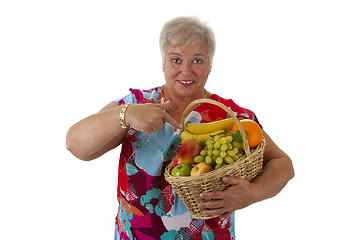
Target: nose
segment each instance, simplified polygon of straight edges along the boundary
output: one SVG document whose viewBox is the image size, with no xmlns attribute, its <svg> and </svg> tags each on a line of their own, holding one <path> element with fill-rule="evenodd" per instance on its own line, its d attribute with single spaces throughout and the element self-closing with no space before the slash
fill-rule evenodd
<svg viewBox="0 0 360 240">
<path fill-rule="evenodd" d="M 185 75 L 189 75 L 192 71 L 192 62 L 188 61 L 184 62 L 183 62 L 181 66 L 181 72 Z"/>
</svg>

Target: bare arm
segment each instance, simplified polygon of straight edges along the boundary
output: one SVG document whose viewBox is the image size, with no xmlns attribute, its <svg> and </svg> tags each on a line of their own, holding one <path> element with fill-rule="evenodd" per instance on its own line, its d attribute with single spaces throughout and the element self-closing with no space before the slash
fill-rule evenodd
<svg viewBox="0 0 360 240">
<path fill-rule="evenodd" d="M 111 102 L 103 108 L 97 113 L 90 116 L 74 124 L 69 130 L 66 137 L 66 147 L 76 157 L 83 160 L 91 160 L 97 158 L 112 149 L 118 146 L 122 142 L 127 130 L 122 128 L 119 123 L 119 117 L 120 111 L 123 106 L 119 106 L 116 102 Z"/>
<path fill-rule="evenodd" d="M 281 150 L 264 131 L 264 136 L 266 140 L 266 146 L 264 152 L 264 165 L 262 173 L 254 179 L 255 180 L 251 183 L 241 178 L 233 177 L 225 177 L 222 179 L 224 182 L 232 185 L 228 190 L 205 193 L 201 194 L 201 197 L 205 198 L 214 199 L 214 201 L 199 204 L 199 208 L 203 209 L 205 214 L 213 215 L 217 214 L 221 214 L 221 217 L 229 217 L 235 210 L 244 208 L 252 204 L 272 197 L 279 193 L 282 190 L 289 180 L 293 178 L 294 172 L 291 160 L 286 153 Z"/>
<path fill-rule="evenodd" d="M 73 155 L 82 160 L 92 160 L 99 157 L 105 153 L 121 144 L 125 136 L 127 129 L 121 128 L 119 121 L 119 114 L 123 106 L 119 106 L 115 101 L 107 105 L 97 113 L 86 118 L 73 125 L 69 130 L 66 137 L 66 148 L 73 153 Z M 167 122 L 176 128 L 181 128 L 180 124 L 164 111 L 166 109 L 170 106 L 170 102 L 157 104 L 148 103 L 146 104 L 131 104 L 126 111 L 125 121 L 126 125 L 148 134 L 155 132 L 163 127 L 164 122 Z"/>
<path fill-rule="evenodd" d="M 268 135 L 264 131 L 264 135 L 266 140 L 266 146 L 264 152 L 264 167 L 262 172 L 259 176 L 254 179 L 253 183 L 256 187 L 257 191 L 255 191 L 255 198 L 256 202 L 269 198 L 273 197 L 283 189 L 289 180 L 294 177 L 294 171 L 293 167 L 292 162 L 289 156 L 278 147 Z"/>
</svg>

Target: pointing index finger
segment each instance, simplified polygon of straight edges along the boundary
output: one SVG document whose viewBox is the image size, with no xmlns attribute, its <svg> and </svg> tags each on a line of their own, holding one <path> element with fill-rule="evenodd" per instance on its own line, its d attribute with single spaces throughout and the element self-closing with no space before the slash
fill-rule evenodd
<svg viewBox="0 0 360 240">
<path fill-rule="evenodd" d="M 163 121 L 168 123 L 177 129 L 181 129 L 181 124 L 172 117 L 165 111 L 163 113 Z M 160 103 L 156 106 L 163 110 L 166 110 L 170 108 L 170 100 L 169 100 L 164 103 Z"/>
<path fill-rule="evenodd" d="M 174 127 L 176 129 L 181 129 L 181 124 L 167 113 L 167 112 L 164 111 L 163 116 L 163 121 L 168 123 Z"/>
</svg>

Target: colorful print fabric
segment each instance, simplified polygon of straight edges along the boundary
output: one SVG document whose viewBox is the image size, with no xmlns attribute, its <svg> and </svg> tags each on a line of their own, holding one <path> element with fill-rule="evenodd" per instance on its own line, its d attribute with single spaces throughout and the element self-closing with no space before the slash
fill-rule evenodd
<svg viewBox="0 0 360 240">
<path fill-rule="evenodd" d="M 119 161 L 118 184 L 118 197 L 119 207 L 116 219 L 116 228 L 115 239 L 139 239 L 143 240 L 158 239 L 181 239 L 185 240 L 202 239 L 235 239 L 234 220 L 234 214 L 230 217 L 225 219 L 215 218 L 207 220 L 193 219 L 185 206 L 164 178 L 164 169 L 170 163 L 180 141 L 179 130 L 175 131 L 171 125 L 165 123 L 162 129 L 154 133 L 147 135 L 130 127 L 123 142 Z M 130 93 L 125 97 L 116 101 L 119 105 L 127 103 L 139 104 L 144 103 L 164 103 L 164 98 L 160 87 L 147 90 L 130 89 Z M 188 115 L 187 119 L 193 122 L 208 122 L 226 118 L 227 114 L 224 110 L 216 106 L 208 104 L 202 104 Z M 239 107 L 231 100 L 224 99 L 212 93 L 211 99 L 221 102 L 230 108 L 239 117 L 252 119 L 258 122 L 255 115 L 252 111 Z"/>
</svg>

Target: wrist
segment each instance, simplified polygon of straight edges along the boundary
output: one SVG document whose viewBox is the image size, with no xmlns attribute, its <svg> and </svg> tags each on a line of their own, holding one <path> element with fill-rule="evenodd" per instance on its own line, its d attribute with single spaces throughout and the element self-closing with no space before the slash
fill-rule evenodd
<svg viewBox="0 0 360 240">
<path fill-rule="evenodd" d="M 119 117 L 119 121 L 120 125 L 123 129 L 125 129 L 129 127 L 127 124 L 126 119 L 126 113 L 128 109 L 128 107 L 131 105 L 128 103 L 124 105 L 123 105 L 120 111 Z"/>
<path fill-rule="evenodd" d="M 260 185 L 256 183 L 252 182 L 251 185 L 251 190 L 250 195 L 252 203 L 252 204 L 258 202 L 259 202 L 263 200 L 262 197 L 262 190 Z"/>
</svg>

